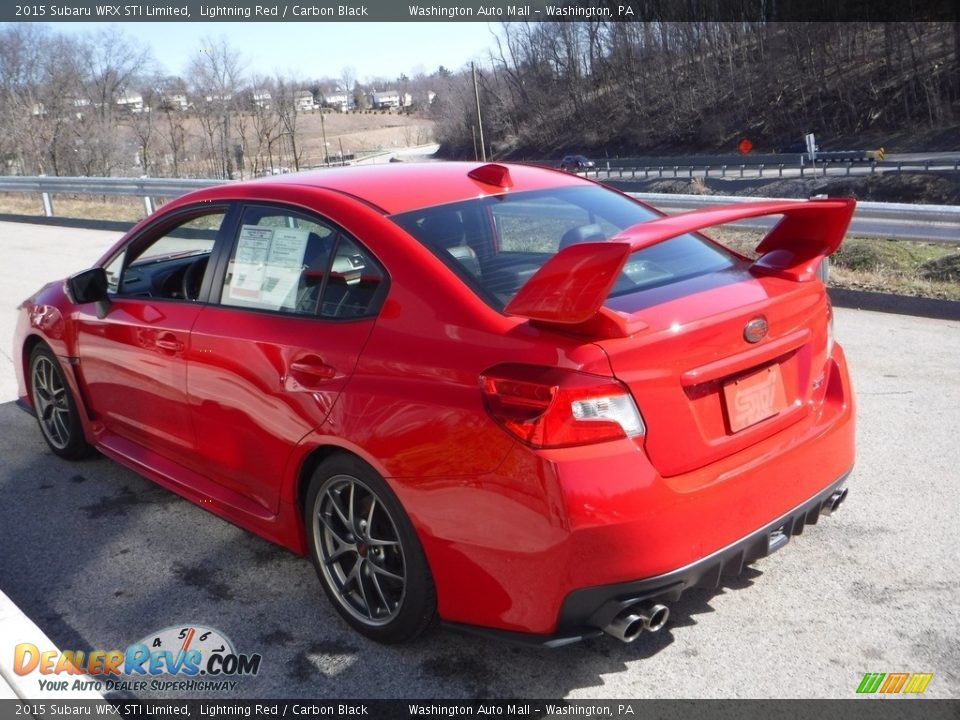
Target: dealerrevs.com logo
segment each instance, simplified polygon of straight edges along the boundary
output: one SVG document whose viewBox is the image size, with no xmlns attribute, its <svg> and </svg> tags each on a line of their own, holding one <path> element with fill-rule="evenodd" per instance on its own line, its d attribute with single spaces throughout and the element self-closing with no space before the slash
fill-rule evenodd
<svg viewBox="0 0 960 720">
<path fill-rule="evenodd" d="M 21 676 L 39 672 L 38 682 L 40 691 L 95 690 L 99 692 L 156 690 L 177 691 L 233 691 L 242 677 L 256 675 L 260 670 L 261 654 L 237 654 L 232 642 L 218 630 L 197 625 L 166 628 L 147 636 L 123 650 L 95 650 L 88 652 L 80 650 L 43 650 L 31 643 L 20 643 L 14 649 L 14 671 Z"/>
</svg>

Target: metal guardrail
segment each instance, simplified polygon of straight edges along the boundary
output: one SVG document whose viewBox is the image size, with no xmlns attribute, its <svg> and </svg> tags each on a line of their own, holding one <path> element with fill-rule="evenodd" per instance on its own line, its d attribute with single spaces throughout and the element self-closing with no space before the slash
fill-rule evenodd
<svg viewBox="0 0 960 720">
<path fill-rule="evenodd" d="M 153 199 L 159 197 L 177 197 L 197 189 L 223 184 L 223 180 L 164 178 L 118 178 L 96 177 L 45 177 L 0 176 L 0 191 L 37 194 L 41 195 L 45 215 L 51 217 L 55 215 L 52 197 L 55 194 L 84 194 L 140 197 L 144 199 L 144 205 L 147 215 L 155 210 Z"/>
<path fill-rule="evenodd" d="M 885 161 L 866 162 L 818 162 L 814 165 L 807 162 L 744 162 L 689 164 L 666 163 L 657 165 L 626 165 L 610 163 L 608 168 L 605 162 L 582 172 L 585 176 L 597 179 L 641 180 L 656 179 L 691 179 L 695 177 L 714 178 L 773 178 L 794 177 L 809 178 L 844 175 L 851 176 L 884 173 L 937 172 L 960 172 L 960 160 L 932 161 Z"/>
<path fill-rule="evenodd" d="M 893 239 L 923 240 L 955 244 L 960 244 L 960 206 L 903 204 L 860 201 L 857 206 L 850 228 L 851 233 L 864 236 L 880 236 Z M 628 192 L 628 194 L 667 212 L 676 212 L 729 204 L 763 200 L 769 198 L 717 195 L 690 195 Z M 763 228 L 768 227 L 773 223 L 761 220 L 737 222 L 737 226 Z"/>
<path fill-rule="evenodd" d="M 223 184 L 221 180 L 198 179 L 0 176 L 0 191 L 42 195 L 45 214 L 54 217 L 53 194 L 82 194 L 142 197 L 147 214 L 153 211 L 153 197 L 176 197 L 197 189 Z M 851 228 L 855 234 L 902 239 L 927 240 L 960 244 L 960 206 L 899 204 L 894 203 L 859 202 Z M 667 211 L 678 211 L 764 199 L 738 196 L 632 193 L 630 195 Z M 743 228 L 752 226 L 748 221 L 740 224 Z M 752 227 L 766 227 L 767 225 L 754 223 Z"/>
<path fill-rule="evenodd" d="M 806 153 L 752 153 L 745 155 L 734 153 L 706 155 L 677 155 L 620 157 L 610 158 L 592 156 L 595 166 L 589 170 L 591 174 L 596 170 L 613 172 L 649 169 L 656 172 L 661 167 L 667 172 L 677 168 L 685 172 L 689 167 L 701 171 L 707 167 L 716 173 L 725 165 L 731 173 L 742 165 L 748 169 L 763 165 L 768 170 L 782 167 L 796 170 L 802 165 L 808 173 L 813 168 Z M 837 155 L 826 151 L 815 161 L 818 172 L 823 165 L 842 168 L 851 163 L 854 168 L 861 167 L 868 168 L 872 165 L 879 170 L 924 171 L 960 171 L 960 158 L 955 153 L 942 157 L 903 157 L 897 155 L 854 160 L 850 157 L 829 159 Z M 543 158 L 531 162 L 554 167 L 559 166 L 560 158 Z"/>
</svg>

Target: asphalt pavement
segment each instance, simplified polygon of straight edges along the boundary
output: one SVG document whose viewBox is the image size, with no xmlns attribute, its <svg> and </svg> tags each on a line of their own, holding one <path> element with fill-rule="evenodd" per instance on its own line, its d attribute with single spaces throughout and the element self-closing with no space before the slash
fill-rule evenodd
<svg viewBox="0 0 960 720">
<path fill-rule="evenodd" d="M 960 546 L 956 541 L 960 447 L 955 435 L 960 417 L 960 323 L 838 309 L 835 334 L 846 347 L 859 400 L 858 463 L 849 480 L 850 495 L 842 508 L 717 590 L 695 590 L 674 605 L 667 629 L 628 645 L 606 637 L 553 651 L 524 648 L 441 630 L 401 648 L 379 646 L 351 632 L 330 607 L 308 562 L 231 525 L 103 457 L 72 464 L 50 455 L 33 420 L 5 396 L 0 407 L 0 588 L 62 649 L 121 649 L 164 628 L 200 625 L 220 630 L 240 652 L 262 654 L 260 674 L 242 680 L 232 693 L 189 693 L 193 697 L 440 698 L 852 697 L 865 672 L 933 672 L 925 696 L 943 698 L 960 696 Z M 128 693 L 141 698 L 182 696 L 150 689 Z M 0 651 L 7 657 L 18 639 L 2 637 Z"/>
</svg>

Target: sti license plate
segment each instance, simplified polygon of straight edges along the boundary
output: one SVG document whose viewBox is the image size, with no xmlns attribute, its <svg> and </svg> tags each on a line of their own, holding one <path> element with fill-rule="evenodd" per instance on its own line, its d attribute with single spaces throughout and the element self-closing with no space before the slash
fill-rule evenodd
<svg viewBox="0 0 960 720">
<path fill-rule="evenodd" d="M 776 364 L 726 384 L 723 388 L 731 432 L 735 433 L 780 413 L 786 406 L 786 398 L 780 366 Z"/>
</svg>

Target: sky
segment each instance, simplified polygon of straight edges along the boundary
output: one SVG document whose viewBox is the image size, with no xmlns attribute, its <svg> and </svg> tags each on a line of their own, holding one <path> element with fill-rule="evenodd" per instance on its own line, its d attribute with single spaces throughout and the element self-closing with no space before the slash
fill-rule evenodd
<svg viewBox="0 0 960 720">
<path fill-rule="evenodd" d="M 496 26 L 483 22 L 321 23 L 178 22 L 174 23 L 50 23 L 53 31 L 80 34 L 115 25 L 130 38 L 150 47 L 165 74 L 182 74 L 190 59 L 201 51 L 204 38 L 225 36 L 232 47 L 239 50 L 245 62 L 247 74 L 283 75 L 308 79 L 327 77 L 339 78 L 344 67 L 352 67 L 360 81 L 370 77 L 396 78 L 402 73 L 412 76 L 419 71 L 429 74 L 442 65 L 454 71 L 474 60 L 484 60 L 494 43 L 492 32 Z"/>
</svg>

